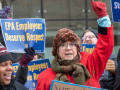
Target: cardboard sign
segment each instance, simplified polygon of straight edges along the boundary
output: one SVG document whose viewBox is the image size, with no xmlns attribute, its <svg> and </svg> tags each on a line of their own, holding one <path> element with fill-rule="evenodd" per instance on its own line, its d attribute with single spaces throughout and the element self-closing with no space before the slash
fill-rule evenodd
<svg viewBox="0 0 120 90">
<path fill-rule="evenodd" d="M 82 43 L 81 45 L 82 49 L 81 47 L 81 52 L 89 52 L 91 54 L 96 47 L 96 44 L 84 44 Z"/>
<path fill-rule="evenodd" d="M 31 47 L 33 46 L 35 50 L 36 53 L 45 53 L 45 19 L 35 18 L 28 18 L 26 19 L 1 19 L 2 32 L 3 34 L 5 43 L 9 52 L 14 52 L 25 53 L 24 50 L 26 48 Z"/>
<path fill-rule="evenodd" d="M 31 90 L 35 90 L 37 85 L 37 79 L 39 74 L 46 69 L 51 67 L 51 65 L 49 59 L 44 59 L 40 60 L 32 61 L 28 64 L 28 71 L 27 82 L 25 84 L 26 87 Z M 17 63 L 15 64 L 13 64 L 14 71 L 14 75 L 16 75 L 17 69 L 18 71 L 19 64 Z"/>
<path fill-rule="evenodd" d="M 70 83 L 60 81 L 54 80 L 53 79 L 51 86 L 50 85 L 50 90 L 106 90 L 104 89 L 92 87 L 81 85 Z"/>
<path fill-rule="evenodd" d="M 119 14 L 120 10 L 120 0 L 111 0 L 111 6 L 112 12 L 113 22 L 120 22 L 120 12 Z"/>
</svg>

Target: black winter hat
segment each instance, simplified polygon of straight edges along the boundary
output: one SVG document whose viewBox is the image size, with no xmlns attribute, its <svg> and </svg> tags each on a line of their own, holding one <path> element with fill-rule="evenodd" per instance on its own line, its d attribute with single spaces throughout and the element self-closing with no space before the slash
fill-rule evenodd
<svg viewBox="0 0 120 90">
<path fill-rule="evenodd" d="M 98 31 L 93 29 L 86 29 L 85 31 L 87 30 L 93 32 L 97 38 L 98 40 Z M 86 32 L 84 32 L 82 36 L 83 37 L 85 33 Z"/>
<path fill-rule="evenodd" d="M 13 59 L 11 55 L 4 46 L 0 43 L 0 63 L 10 60 L 14 61 L 13 60 Z"/>
</svg>

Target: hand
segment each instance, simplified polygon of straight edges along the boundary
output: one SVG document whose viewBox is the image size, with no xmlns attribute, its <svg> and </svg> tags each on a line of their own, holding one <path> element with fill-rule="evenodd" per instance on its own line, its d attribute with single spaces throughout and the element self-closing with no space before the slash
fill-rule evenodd
<svg viewBox="0 0 120 90">
<path fill-rule="evenodd" d="M 115 71 L 115 64 L 113 60 L 108 60 L 106 66 L 106 70 L 112 72 L 110 73 L 115 73 L 113 74 L 117 73 Z"/>
<path fill-rule="evenodd" d="M 29 62 L 32 60 L 33 60 L 35 53 L 35 51 L 33 47 L 29 48 L 25 48 L 25 52 L 26 52 L 22 57 L 20 61 L 20 65 L 24 66 L 28 66 Z"/>
<path fill-rule="evenodd" d="M 98 1 L 93 2 L 95 1 L 93 0 L 91 0 L 92 6 L 95 13 L 97 14 L 98 18 L 101 18 L 108 15 L 106 7 L 106 4 L 102 2 Z"/>
</svg>

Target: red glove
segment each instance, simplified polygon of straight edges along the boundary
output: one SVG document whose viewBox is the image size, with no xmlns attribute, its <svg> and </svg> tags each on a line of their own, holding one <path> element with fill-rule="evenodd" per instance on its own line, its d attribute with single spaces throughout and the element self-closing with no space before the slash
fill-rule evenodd
<svg viewBox="0 0 120 90">
<path fill-rule="evenodd" d="M 106 7 L 106 4 L 102 2 L 98 1 L 93 2 L 95 1 L 93 0 L 91 0 L 92 6 L 95 13 L 97 14 L 98 18 L 101 18 L 108 15 Z"/>
</svg>

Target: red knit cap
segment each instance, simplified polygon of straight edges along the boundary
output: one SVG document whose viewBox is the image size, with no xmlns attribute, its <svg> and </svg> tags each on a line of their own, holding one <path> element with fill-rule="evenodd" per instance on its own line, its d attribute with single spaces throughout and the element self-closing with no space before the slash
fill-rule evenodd
<svg viewBox="0 0 120 90">
<path fill-rule="evenodd" d="M 63 28 L 63 29 L 58 30 L 54 38 L 53 43 L 52 55 L 56 57 L 57 53 L 57 50 L 60 44 L 64 43 L 68 41 L 74 42 L 77 43 L 77 49 L 80 54 L 81 46 L 81 41 L 77 34 L 75 33 L 71 30 L 67 28 Z"/>
</svg>

